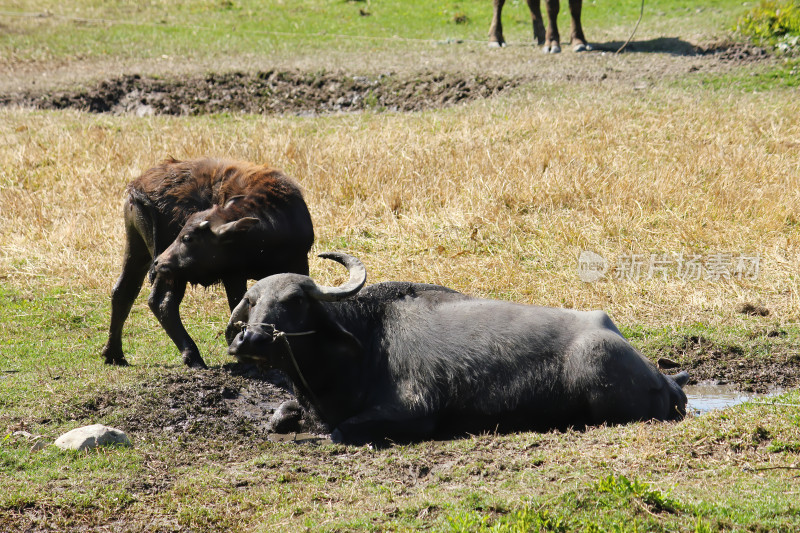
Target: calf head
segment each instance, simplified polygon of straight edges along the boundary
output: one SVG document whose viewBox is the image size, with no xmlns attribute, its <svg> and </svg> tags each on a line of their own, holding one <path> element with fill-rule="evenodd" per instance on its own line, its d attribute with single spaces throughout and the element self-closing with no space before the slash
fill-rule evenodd
<svg viewBox="0 0 800 533">
<path fill-rule="evenodd" d="M 153 262 L 153 274 L 164 274 L 173 275 L 179 273 L 188 280 L 206 285 L 212 284 L 220 279 L 220 274 L 233 267 L 232 262 L 237 255 L 235 247 L 239 238 L 252 227 L 259 223 L 259 219 L 252 217 L 236 217 L 230 212 L 230 203 L 223 208 L 216 205 L 209 209 L 196 213 L 189 218 L 175 240 Z"/>
<path fill-rule="evenodd" d="M 348 268 L 350 275 L 349 280 L 339 287 L 328 287 L 317 285 L 309 276 L 287 273 L 273 275 L 259 281 L 248 290 L 242 300 L 234 310 L 226 330 L 226 339 L 229 345 L 229 353 L 241 359 L 248 359 L 275 365 L 274 358 L 283 354 L 285 350 L 279 340 L 283 337 L 320 337 L 328 347 L 339 345 L 360 346 L 359 342 L 327 314 L 321 302 L 334 302 L 343 300 L 358 293 L 366 282 L 366 271 L 362 263 L 355 257 L 343 253 L 329 252 L 318 255 L 338 262 Z"/>
</svg>

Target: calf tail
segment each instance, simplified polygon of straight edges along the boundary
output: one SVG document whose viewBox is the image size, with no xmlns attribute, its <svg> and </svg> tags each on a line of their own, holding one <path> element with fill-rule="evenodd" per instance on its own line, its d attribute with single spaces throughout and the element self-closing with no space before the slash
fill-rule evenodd
<svg viewBox="0 0 800 533">
<path fill-rule="evenodd" d="M 145 242 L 151 255 L 153 261 L 161 251 L 158 240 L 159 234 L 158 230 L 157 209 L 153 202 L 145 192 L 129 185 L 127 189 L 127 203 L 130 210 L 125 212 L 127 223 L 133 226 Z M 152 283 L 155 277 L 155 272 L 152 261 L 148 274 L 148 280 Z"/>
</svg>

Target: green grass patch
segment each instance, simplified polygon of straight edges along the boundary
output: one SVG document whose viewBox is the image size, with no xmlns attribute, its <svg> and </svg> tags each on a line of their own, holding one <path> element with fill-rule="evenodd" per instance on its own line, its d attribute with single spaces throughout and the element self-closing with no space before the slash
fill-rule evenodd
<svg viewBox="0 0 800 533">
<path fill-rule="evenodd" d="M 122 387 L 150 376 L 160 368 L 183 368 L 178 351 L 160 327 L 146 304 L 147 287 L 140 296 L 125 326 L 123 346 L 133 367 L 133 372 L 105 365 L 99 355 L 107 337 L 110 298 L 72 288 L 54 287 L 35 292 L 0 287 L 0 379 L 6 393 L 0 396 L 0 421 L 31 422 L 37 420 L 68 422 L 70 414 L 91 411 L 99 390 Z M 195 289 L 191 292 L 183 309 L 189 323 L 188 327 L 210 365 L 228 362 L 225 346 L 219 335 L 228 318 L 224 307 L 220 307 L 220 293 Z M 223 309 L 217 317 L 203 314 L 209 310 Z M 72 407 L 54 411 L 53 403 Z"/>
<path fill-rule="evenodd" d="M 48 0 L 15 2 L 13 9 L 5 9 L 0 19 L 5 26 L 14 29 L 0 33 L 0 50 L 6 58 L 27 61 L 53 60 L 59 58 L 101 58 L 105 57 L 159 59 L 163 56 L 201 58 L 246 55 L 268 57 L 273 54 L 301 55 L 321 51 L 389 51 L 399 47 L 428 47 L 465 41 L 486 42 L 493 6 L 486 0 L 429 1 L 419 0 L 372 0 L 368 2 L 341 0 L 299 0 L 295 2 L 243 0 L 226 1 L 188 0 L 173 2 L 100 2 L 88 0 L 74 0 L 66 4 Z M 666 0 L 648 12 L 648 22 L 653 31 L 674 34 L 673 28 L 678 27 L 691 34 L 702 28 L 711 27 L 722 33 L 742 13 L 741 3 L 734 0 L 709 0 L 700 7 L 686 0 Z M 640 1 L 636 0 L 608 1 L 584 1 L 583 22 L 591 41 L 622 41 L 638 18 Z M 524 2 L 509 2 L 504 10 L 504 29 L 509 42 L 532 43 L 530 15 Z M 569 28 L 569 13 L 565 4 L 560 15 L 560 26 Z"/>
<path fill-rule="evenodd" d="M 675 358 L 687 362 L 697 357 L 718 355 L 726 358 L 766 360 L 779 356 L 794 357 L 796 347 L 800 341 L 800 329 L 792 325 L 763 323 L 753 319 L 750 324 L 745 323 L 721 329 L 712 327 L 702 323 L 690 324 L 678 327 L 666 327 L 620 326 L 620 330 L 635 346 L 654 359 L 660 356 Z"/>
<path fill-rule="evenodd" d="M 800 85 L 800 59 L 794 58 L 785 58 L 779 62 L 755 67 L 746 67 L 725 73 L 715 74 L 705 74 L 692 78 L 685 78 L 675 83 L 686 88 L 698 87 L 724 93 L 732 92 L 759 93 L 774 90 L 787 90 L 787 96 Z"/>
<path fill-rule="evenodd" d="M 30 443 L 7 435 L 0 446 L 0 473 L 4 483 L 0 491 L 0 525 L 4 524 L 6 513 L 21 513 L 35 511 L 55 516 L 53 527 L 72 529 L 81 527 L 87 523 L 106 521 L 112 516 L 122 513 L 137 500 L 130 487 L 136 478 L 141 475 L 142 457 L 137 451 L 124 448 L 110 448 L 92 452 L 79 452 L 63 451 L 51 446 L 37 452 L 30 452 Z"/>
<path fill-rule="evenodd" d="M 50 17 L 16 18 L 18 30 L 4 34 L 1 46 L 21 59 L 38 59 L 71 56 L 87 57 L 107 55 L 124 57 L 157 58 L 163 55 L 197 57 L 214 56 L 218 54 L 291 53 L 298 48 L 306 52 L 331 49 L 357 50 L 364 46 L 388 49 L 403 41 L 424 40 L 434 42 L 447 39 L 484 38 L 492 4 L 475 0 L 457 2 L 387 1 L 361 2 L 338 0 L 301 0 L 296 2 L 241 0 L 230 2 L 187 0 L 178 2 L 121 3 L 73 2 L 70 10 L 54 2 L 22 3 L 18 12 L 50 12 Z M 473 24 L 472 21 L 486 21 L 486 24 Z"/>
</svg>

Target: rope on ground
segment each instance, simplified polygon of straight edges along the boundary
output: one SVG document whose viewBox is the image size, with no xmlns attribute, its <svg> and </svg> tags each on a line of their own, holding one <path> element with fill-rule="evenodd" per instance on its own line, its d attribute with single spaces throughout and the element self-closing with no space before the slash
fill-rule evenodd
<svg viewBox="0 0 800 533">
<path fill-rule="evenodd" d="M 641 0 L 641 5 L 640 14 L 635 26 L 631 34 L 624 44 L 616 51 L 616 55 L 622 52 L 632 40 L 635 34 L 642 19 L 643 15 L 645 0 Z"/>
</svg>

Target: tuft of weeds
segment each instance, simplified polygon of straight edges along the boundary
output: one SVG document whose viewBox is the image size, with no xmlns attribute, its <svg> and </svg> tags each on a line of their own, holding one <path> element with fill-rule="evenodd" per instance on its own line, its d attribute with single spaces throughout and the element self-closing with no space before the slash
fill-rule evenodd
<svg viewBox="0 0 800 533">
<path fill-rule="evenodd" d="M 770 46 L 782 53 L 795 54 L 800 53 L 800 0 L 760 0 L 759 4 L 738 19 L 736 29 L 745 36 L 749 37 L 759 44 Z"/>
<path fill-rule="evenodd" d="M 684 509 L 683 505 L 675 499 L 664 494 L 660 491 L 653 489 L 647 484 L 635 479 L 629 480 L 626 476 L 612 474 L 607 477 L 598 481 L 594 488 L 600 495 L 609 495 L 609 500 L 598 502 L 598 505 L 616 508 L 621 505 L 620 500 L 627 503 L 640 503 L 646 505 L 651 513 L 669 512 L 667 513 L 676 513 Z"/>
</svg>

